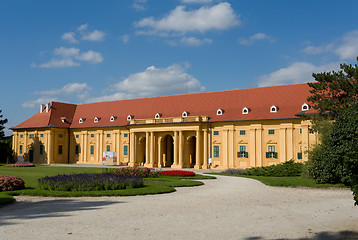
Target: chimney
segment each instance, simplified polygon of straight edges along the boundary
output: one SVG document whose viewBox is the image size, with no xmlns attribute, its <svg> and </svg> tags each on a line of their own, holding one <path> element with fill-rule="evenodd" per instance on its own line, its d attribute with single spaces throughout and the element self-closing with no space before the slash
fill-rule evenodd
<svg viewBox="0 0 358 240">
<path fill-rule="evenodd" d="M 46 106 L 43 104 L 41 104 L 40 109 L 40 113 L 42 113 Z"/>
<path fill-rule="evenodd" d="M 47 104 L 46 105 L 46 112 L 48 113 L 51 107 L 51 104 L 49 103 Z"/>
</svg>

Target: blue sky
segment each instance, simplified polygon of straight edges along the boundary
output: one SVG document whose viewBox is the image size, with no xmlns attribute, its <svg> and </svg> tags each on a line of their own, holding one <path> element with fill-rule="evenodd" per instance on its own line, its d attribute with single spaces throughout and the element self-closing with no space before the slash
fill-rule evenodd
<svg viewBox="0 0 358 240">
<path fill-rule="evenodd" d="M 39 111 L 39 105 L 54 101 L 59 101 L 77 104 L 133 98 L 259 87 L 298 83 L 312 81 L 311 73 L 339 70 L 339 63 L 355 63 L 358 55 L 358 21 L 356 17 L 357 1 L 304 0 L 300 1 L 277 0 L 273 1 L 261 0 L 220 1 L 214 0 L 171 0 L 72 1 L 2 0 L 0 4 L 0 77 L 1 83 L 0 106 L 2 113 L 9 121 L 7 127 L 16 126 Z M 7 128 L 6 135 L 12 134 Z"/>
</svg>

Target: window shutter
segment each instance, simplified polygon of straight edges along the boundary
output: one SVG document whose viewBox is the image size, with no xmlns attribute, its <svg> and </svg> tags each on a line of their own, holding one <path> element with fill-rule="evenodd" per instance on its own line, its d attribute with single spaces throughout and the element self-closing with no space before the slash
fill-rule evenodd
<svg viewBox="0 0 358 240">
<path fill-rule="evenodd" d="M 245 152 L 245 158 L 248 158 L 248 152 Z"/>
<path fill-rule="evenodd" d="M 298 160 L 299 159 L 302 159 L 302 153 L 300 151 L 297 155 Z"/>
<path fill-rule="evenodd" d="M 266 152 L 266 158 L 269 158 L 269 152 Z"/>
<path fill-rule="evenodd" d="M 278 158 L 278 156 L 277 152 L 274 152 L 274 158 Z"/>
</svg>

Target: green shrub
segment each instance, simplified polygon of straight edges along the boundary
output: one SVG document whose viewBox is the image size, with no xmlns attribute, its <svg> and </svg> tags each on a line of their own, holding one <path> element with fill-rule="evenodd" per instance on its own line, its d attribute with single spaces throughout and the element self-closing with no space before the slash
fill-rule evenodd
<svg viewBox="0 0 358 240">
<path fill-rule="evenodd" d="M 10 191 L 19 190 L 25 188 L 25 184 L 23 180 L 19 177 L 13 176 L 8 176 L 0 175 L 0 192 L 3 191 Z"/>
<path fill-rule="evenodd" d="M 242 169 L 236 169 L 231 168 L 227 169 L 222 172 L 223 174 L 232 175 L 238 175 L 244 171 L 246 170 Z"/>
<path fill-rule="evenodd" d="M 302 173 L 304 167 L 304 163 L 297 163 L 293 161 L 295 160 L 290 160 L 280 164 L 263 167 L 255 167 L 249 168 L 242 172 L 241 175 L 266 176 L 279 177 L 300 176 Z"/>
</svg>

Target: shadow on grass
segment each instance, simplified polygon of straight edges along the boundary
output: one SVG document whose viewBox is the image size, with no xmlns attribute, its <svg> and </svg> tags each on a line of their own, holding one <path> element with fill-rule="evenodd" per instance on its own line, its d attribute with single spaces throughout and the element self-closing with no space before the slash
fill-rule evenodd
<svg viewBox="0 0 358 240">
<path fill-rule="evenodd" d="M 11 205 L 6 206 L 1 208 L 0 215 L 0 226 L 5 225 L 18 224 L 18 220 L 28 220 L 42 218 L 67 217 L 71 216 L 73 211 L 90 211 L 97 210 L 109 205 L 121 203 L 125 203 L 126 202 L 112 201 L 83 201 L 85 200 L 78 201 L 74 199 L 52 199 L 50 200 L 46 200 L 33 202 L 29 201 L 17 202 Z"/>
<path fill-rule="evenodd" d="M 315 236 L 304 238 L 296 238 L 298 239 L 290 238 L 286 238 L 270 239 L 259 237 L 251 237 L 244 239 L 247 240 L 357 240 L 358 238 L 358 232 L 348 231 L 342 231 L 338 232 L 320 232 L 315 235 Z"/>
</svg>

